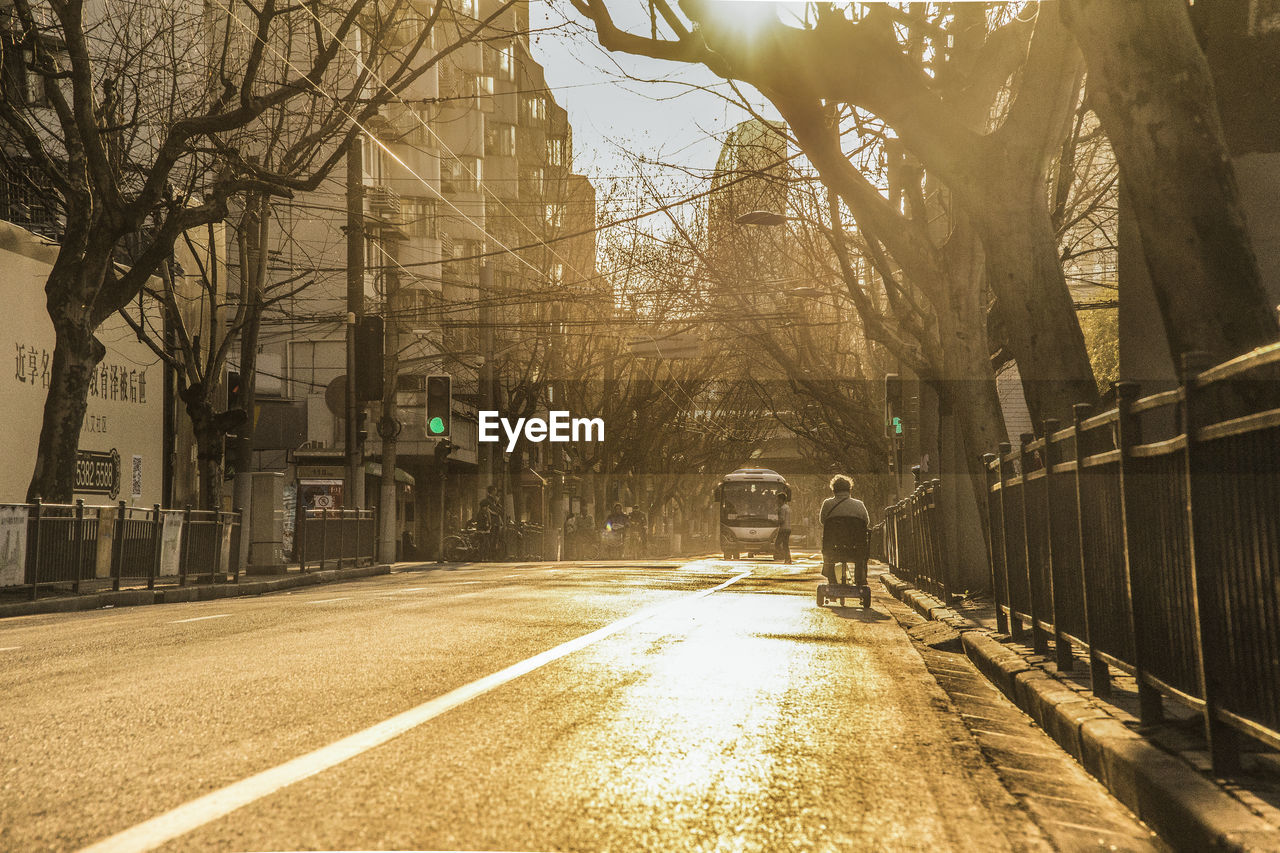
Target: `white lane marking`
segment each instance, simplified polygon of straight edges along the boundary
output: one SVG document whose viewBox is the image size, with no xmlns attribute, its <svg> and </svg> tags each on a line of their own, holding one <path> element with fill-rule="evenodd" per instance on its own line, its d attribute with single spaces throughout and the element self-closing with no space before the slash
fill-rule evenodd
<svg viewBox="0 0 1280 853">
<path fill-rule="evenodd" d="M 329 603 L 346 600 L 350 600 L 350 597 L 338 597 L 340 598 L 335 598 L 305 602 L 308 604 L 318 604 Z"/>
<path fill-rule="evenodd" d="M 211 615 L 171 621 L 169 624 L 179 624 L 227 617 L 231 614 L 218 614 L 216 615 Z"/>
<path fill-rule="evenodd" d="M 0 647 L 0 652 L 15 650 L 16 650 L 22 647 Z"/>
<path fill-rule="evenodd" d="M 467 702 L 535 670 L 670 609 L 713 594 L 748 576 L 751 572 L 745 571 L 714 587 L 644 610 L 538 654 L 430 700 L 418 706 L 333 743 L 200 797 L 174 809 L 84 848 L 80 853 L 116 853 L 151 850 L 284 788 L 334 767 L 381 745 Z"/>
</svg>

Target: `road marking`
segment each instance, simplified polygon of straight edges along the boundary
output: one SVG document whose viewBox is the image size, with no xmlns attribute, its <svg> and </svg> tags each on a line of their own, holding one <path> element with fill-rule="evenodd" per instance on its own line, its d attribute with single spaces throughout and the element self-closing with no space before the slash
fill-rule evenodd
<svg viewBox="0 0 1280 853">
<path fill-rule="evenodd" d="M 22 647 L 0 647 L 0 652 L 15 650 L 16 650 Z"/>
<path fill-rule="evenodd" d="M 318 604 L 329 603 L 346 600 L 350 600 L 350 597 L 341 597 L 335 598 L 306 602 L 308 604 Z"/>
<path fill-rule="evenodd" d="M 227 617 L 231 614 L 219 614 L 217 615 L 211 615 L 171 621 L 169 624 L 179 624 Z"/>
<path fill-rule="evenodd" d="M 663 612 L 724 589 L 749 575 L 750 571 L 744 571 L 718 585 L 639 612 L 529 658 L 430 700 L 418 706 L 314 751 L 190 801 L 174 809 L 84 848 L 81 853 L 116 853 L 151 850 L 291 785 L 318 774 L 377 747 L 467 702 L 518 678 Z"/>
</svg>

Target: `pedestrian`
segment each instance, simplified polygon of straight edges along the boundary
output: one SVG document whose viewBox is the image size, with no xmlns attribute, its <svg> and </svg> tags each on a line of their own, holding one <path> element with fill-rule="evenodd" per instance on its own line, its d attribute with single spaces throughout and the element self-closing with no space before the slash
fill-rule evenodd
<svg viewBox="0 0 1280 853">
<path fill-rule="evenodd" d="M 833 495 L 824 502 L 820 510 L 819 520 L 822 526 L 823 574 L 831 584 L 836 585 L 835 562 L 847 563 L 851 560 L 855 563 L 855 585 L 866 585 L 867 534 L 869 515 L 863 502 L 851 496 L 852 481 L 844 475 L 837 475 L 829 482 Z"/>
<path fill-rule="evenodd" d="M 648 520 L 647 515 L 638 505 L 632 509 L 629 515 L 629 530 L 633 530 L 639 541 L 640 555 L 647 555 L 648 547 Z"/>
<path fill-rule="evenodd" d="M 790 497 L 784 491 L 777 494 L 779 527 L 775 543 L 775 558 L 786 564 L 792 564 L 792 556 L 790 551 L 789 542 L 791 535 L 791 509 L 789 505 Z"/>
<path fill-rule="evenodd" d="M 502 541 L 503 513 L 502 503 L 495 485 L 489 485 L 486 489 L 486 496 L 479 504 L 477 528 L 481 535 L 482 550 L 481 559 L 485 561 L 500 558 Z"/>
<path fill-rule="evenodd" d="M 572 560 L 576 554 L 577 548 L 577 536 L 579 520 L 576 514 L 571 509 L 567 514 L 565 518 L 563 530 L 563 558 L 566 560 Z"/>
</svg>

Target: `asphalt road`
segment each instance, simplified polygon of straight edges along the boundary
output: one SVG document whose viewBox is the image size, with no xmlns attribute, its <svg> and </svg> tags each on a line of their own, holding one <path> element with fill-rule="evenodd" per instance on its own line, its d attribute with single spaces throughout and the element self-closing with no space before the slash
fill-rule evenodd
<svg viewBox="0 0 1280 853">
<path fill-rule="evenodd" d="M 995 693 L 980 695 L 965 658 L 914 645 L 899 622 L 911 618 L 877 587 L 872 611 L 815 607 L 816 566 L 709 560 L 684 564 L 524 564 L 428 569 L 259 597 L 10 619 L 0 623 L 0 850 L 76 849 L 107 840 L 99 849 L 246 850 L 321 849 L 607 850 L 947 850 L 1154 849 L 1146 830 L 1091 780 L 1050 762 L 1060 751 Z M 1018 785 L 973 732 L 973 718 L 1003 719 L 1007 766 L 1025 754 L 1039 773 Z M 1032 807 L 1041 794 L 1057 811 Z"/>
</svg>

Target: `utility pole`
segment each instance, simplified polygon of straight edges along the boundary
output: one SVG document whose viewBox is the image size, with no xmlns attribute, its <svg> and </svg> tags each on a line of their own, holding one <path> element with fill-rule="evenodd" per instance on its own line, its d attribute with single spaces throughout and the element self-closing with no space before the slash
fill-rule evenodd
<svg viewBox="0 0 1280 853">
<path fill-rule="evenodd" d="M 383 231 L 382 246 L 385 260 L 382 277 L 384 285 L 384 341 L 382 413 L 377 426 L 382 446 L 382 475 L 380 483 L 378 553 L 380 562 L 389 564 L 397 561 L 397 508 L 395 475 L 397 460 L 397 439 L 402 427 L 398 414 L 397 399 L 398 385 L 397 381 L 399 336 L 395 308 L 400 283 L 397 265 L 399 240 L 391 231 Z"/>
<path fill-rule="evenodd" d="M 482 361 L 479 380 L 482 410 L 495 410 L 496 394 L 494 371 L 494 333 L 490 303 L 493 293 L 493 282 L 492 267 L 481 261 L 479 269 L 478 319 L 480 330 L 480 342 Z M 477 498 L 482 499 L 488 486 L 494 484 L 496 473 L 495 450 L 497 443 L 478 444 L 478 464 L 480 476 Z"/>
<path fill-rule="evenodd" d="M 350 141 L 347 156 L 347 289 L 345 445 L 347 456 L 347 486 L 343 498 L 344 508 L 365 508 L 363 448 L 359 436 L 359 413 L 355 383 L 356 363 L 356 333 L 357 323 L 364 313 L 364 296 L 365 254 L 364 235 L 365 227 L 362 148 L 362 135 L 356 134 Z"/>
<path fill-rule="evenodd" d="M 242 292 L 245 303 L 244 322 L 240 331 L 240 399 L 234 402 L 243 408 L 246 414 L 245 422 L 239 427 L 234 449 L 234 504 L 251 518 L 256 514 L 252 505 L 253 480 L 250 474 L 253 460 L 252 438 L 255 424 L 256 392 L 256 356 L 261 317 L 261 299 L 268 271 L 268 243 L 269 211 L 266 194 L 250 194 L 247 199 L 248 214 L 245 218 L 247 257 L 241 259 L 241 273 L 244 278 Z M 239 566 L 247 567 L 250 553 L 249 525 L 245 523 L 240 541 Z"/>
</svg>

